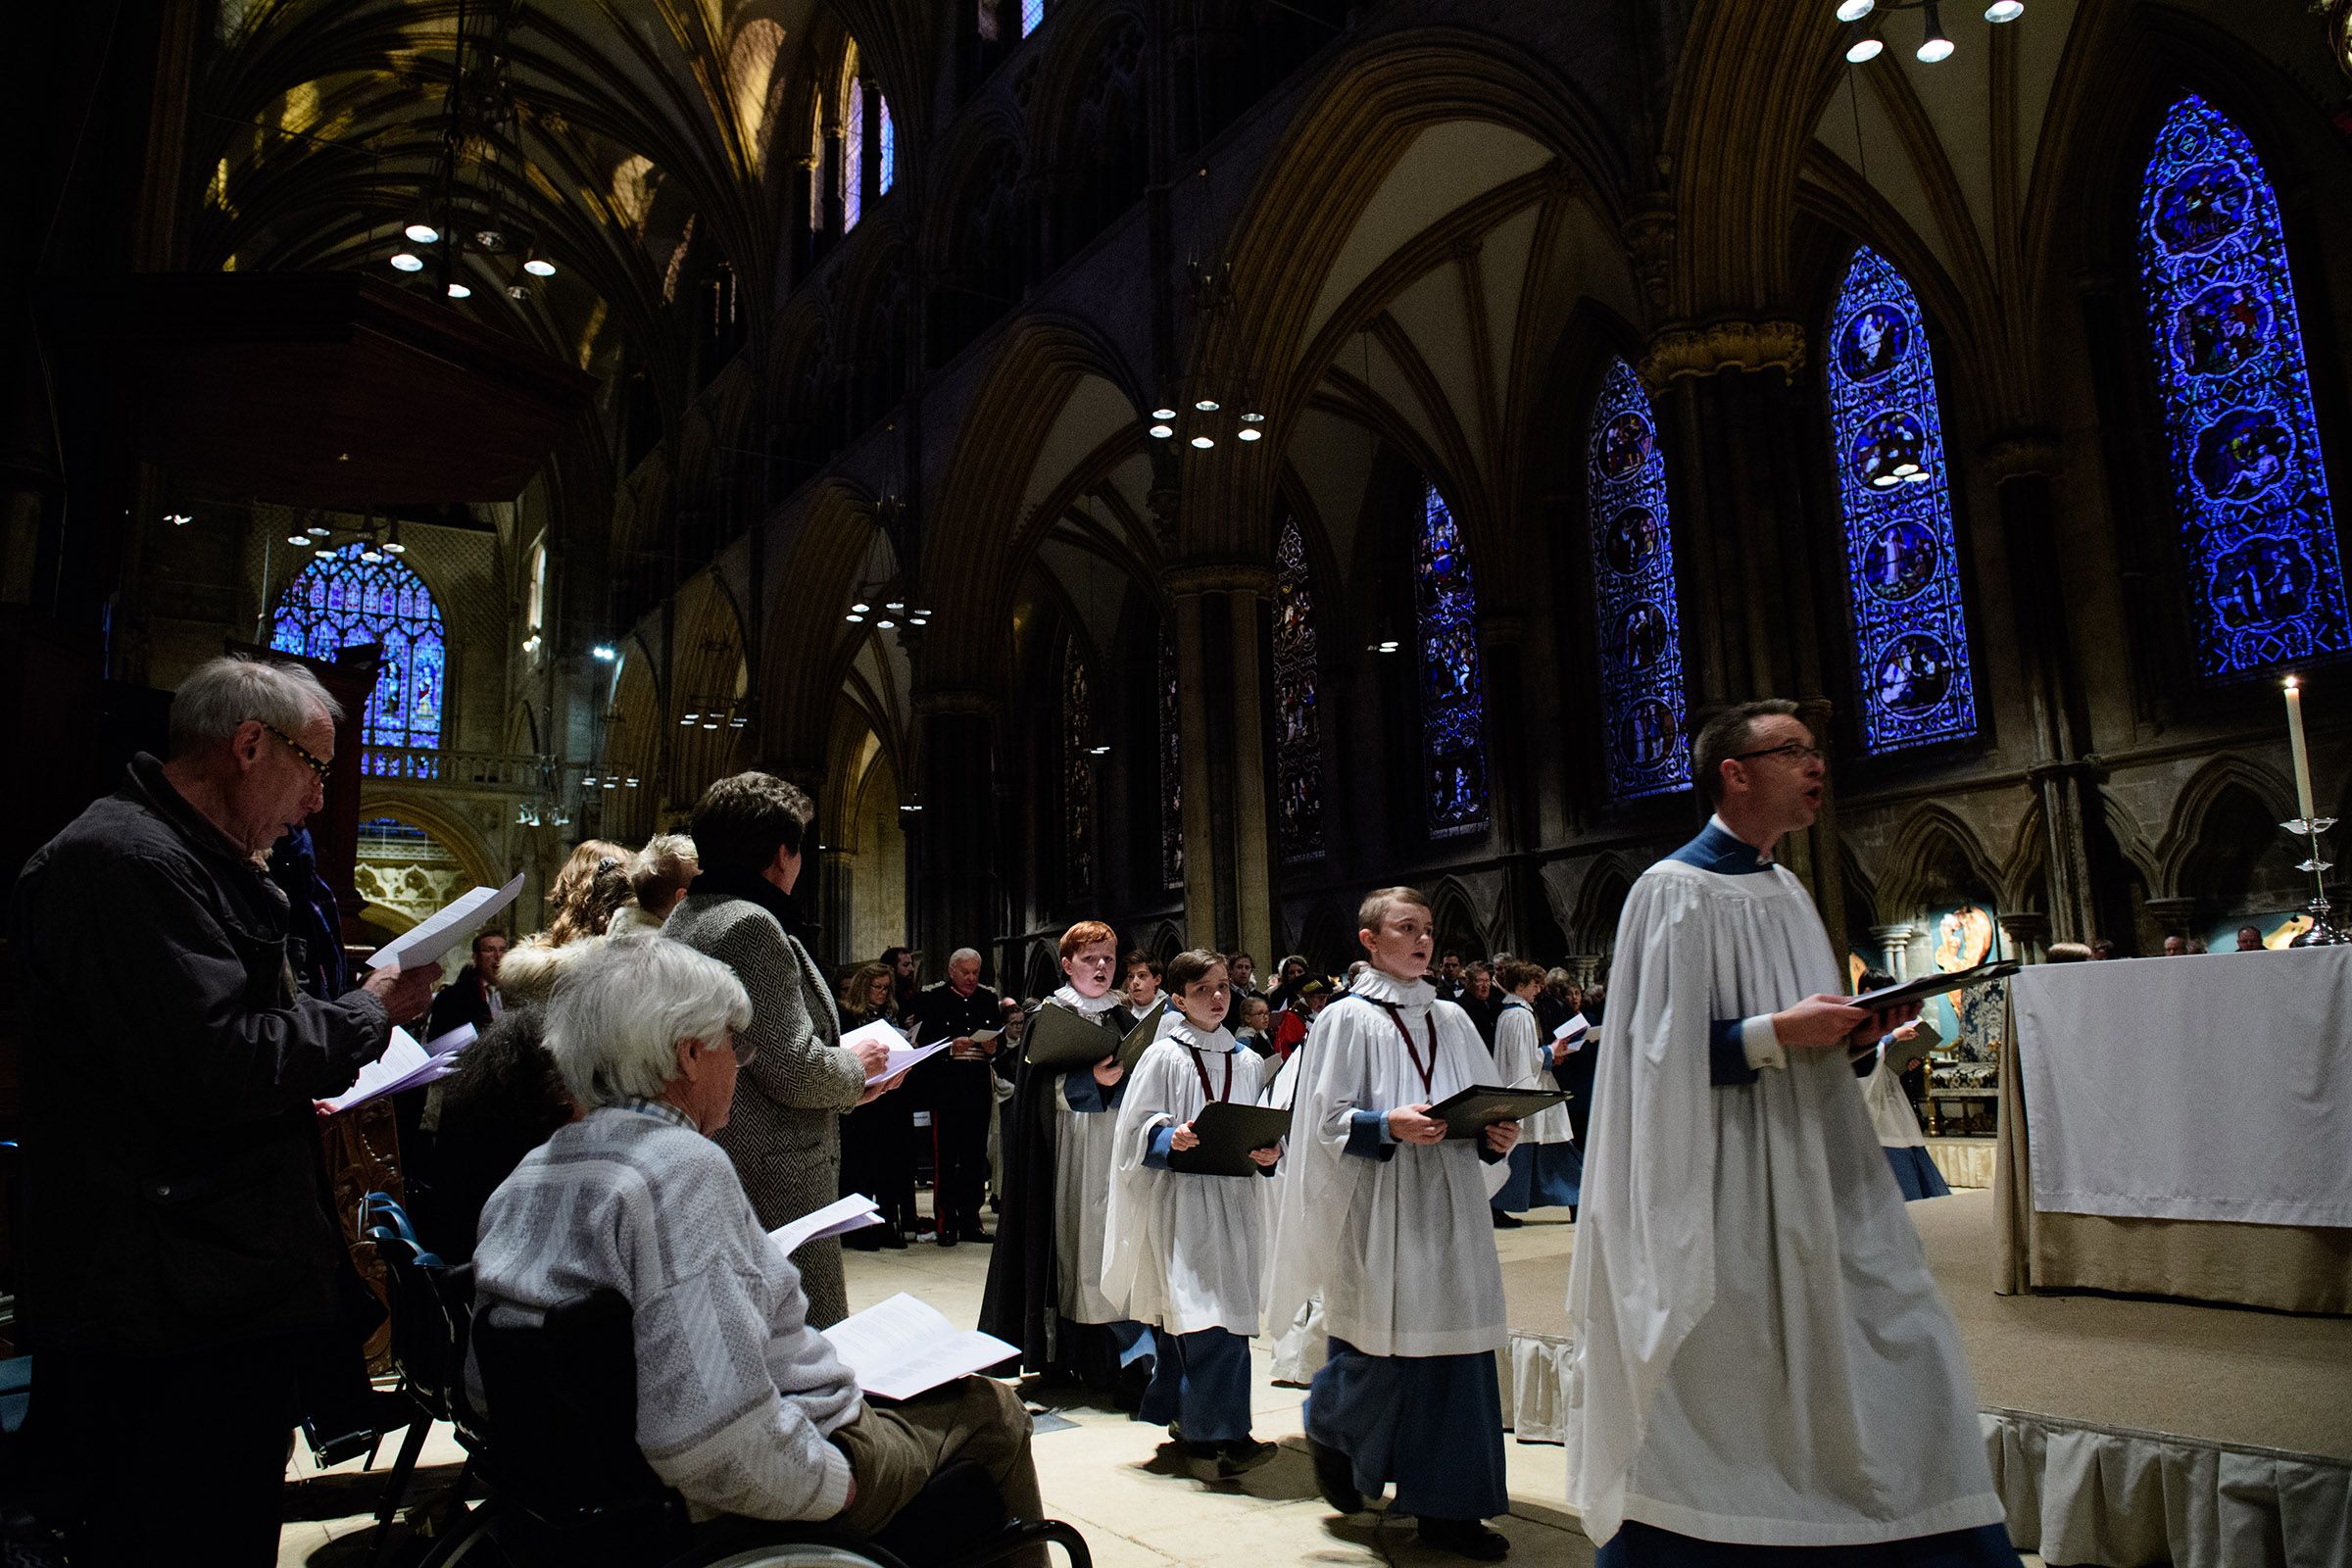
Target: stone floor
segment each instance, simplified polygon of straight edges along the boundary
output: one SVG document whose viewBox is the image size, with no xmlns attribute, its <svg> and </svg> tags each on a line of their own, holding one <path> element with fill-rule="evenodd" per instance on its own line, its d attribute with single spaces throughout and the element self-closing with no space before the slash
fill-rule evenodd
<svg viewBox="0 0 2352 1568">
<path fill-rule="evenodd" d="M 1272 1386 L 1265 1350 L 1256 1348 L 1256 1433 L 1282 1443 L 1277 1460 L 1233 1484 L 1202 1481 L 1167 1442 L 1163 1429 L 1131 1421 L 1117 1411 L 1047 1400 L 1073 1424 L 1038 1434 L 1033 1450 L 1049 1511 L 1081 1529 L 1101 1568 L 1249 1564 L 1458 1563 L 1462 1560 L 1418 1546 L 1409 1522 L 1334 1516 L 1317 1495 L 1299 1431 L 1302 1391 Z M 369 1561 L 379 1480 L 351 1463 L 318 1473 L 298 1446 L 279 1559 L 283 1568 L 355 1568 Z M 1513 1444 L 1505 1442 L 1512 1515 L 1494 1523 L 1513 1541 L 1512 1564 L 1583 1568 L 1594 1554 L 1563 1501 L 1563 1454 L 1557 1446 Z M 959 1323 L 977 1315 L 990 1249 L 975 1244 L 947 1249 L 917 1244 L 903 1251 L 850 1252 L 848 1279 L 853 1309 L 870 1305 L 903 1291 L 917 1295 Z M 1503 1260 L 1558 1256 L 1564 1289 L 1571 1231 L 1564 1211 L 1539 1211 L 1523 1229 L 1495 1235 Z M 436 1499 L 454 1478 L 464 1455 L 445 1427 L 437 1430 L 422 1454 L 420 1492 Z"/>
</svg>

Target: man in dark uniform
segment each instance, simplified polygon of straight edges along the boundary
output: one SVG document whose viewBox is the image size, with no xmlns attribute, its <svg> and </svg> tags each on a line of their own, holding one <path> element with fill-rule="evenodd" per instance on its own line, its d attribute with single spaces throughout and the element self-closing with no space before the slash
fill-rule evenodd
<svg viewBox="0 0 2352 1568">
<path fill-rule="evenodd" d="M 991 1062 L 1002 1041 L 974 1042 L 973 1034 L 1000 1030 L 1004 1017 L 999 994 L 979 984 L 980 955 L 969 948 L 957 950 L 949 959 L 947 978 L 918 992 L 913 1007 L 917 1047 L 948 1039 L 952 1048 L 914 1068 L 911 1084 L 917 1102 L 931 1111 L 937 1162 L 934 1202 L 940 1246 L 952 1246 L 963 1239 L 986 1242 L 994 1239 L 982 1229 L 981 1212 L 988 1178 L 987 1132 L 995 1107 Z"/>
<path fill-rule="evenodd" d="M 1494 983 L 1493 968 L 1485 959 L 1470 962 L 1466 972 L 1466 989 L 1456 1001 L 1465 1011 L 1492 1055 L 1494 1051 L 1495 1031 L 1504 999 L 1502 992 Z"/>
</svg>

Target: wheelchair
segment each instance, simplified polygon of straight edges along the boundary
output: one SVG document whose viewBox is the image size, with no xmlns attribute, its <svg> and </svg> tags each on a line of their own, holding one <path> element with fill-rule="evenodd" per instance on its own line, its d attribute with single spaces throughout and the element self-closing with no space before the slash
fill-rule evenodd
<svg viewBox="0 0 2352 1568">
<path fill-rule="evenodd" d="M 1006 1520 L 993 1480 L 974 1463 L 949 1463 L 876 1537 L 858 1540 L 816 1524 L 732 1518 L 690 1524 L 684 1499 L 661 1482 L 637 1448 L 632 1315 L 625 1298 L 606 1290 L 552 1310 L 534 1327 L 495 1326 L 470 1320 L 466 1276 L 419 1248 L 387 1217 L 374 1238 L 393 1269 L 394 1350 L 406 1384 L 454 1425 L 469 1456 L 440 1535 L 416 1568 L 987 1568 L 1058 1544 L 1069 1568 L 1093 1568 L 1085 1539 L 1066 1522 Z M 472 1409 L 462 1373 L 469 1339 L 490 1412 Z M 379 1514 L 379 1562 L 390 1543 L 388 1525 L 404 1477 Z M 460 1514 L 468 1478 L 485 1490 L 485 1501 Z"/>
</svg>

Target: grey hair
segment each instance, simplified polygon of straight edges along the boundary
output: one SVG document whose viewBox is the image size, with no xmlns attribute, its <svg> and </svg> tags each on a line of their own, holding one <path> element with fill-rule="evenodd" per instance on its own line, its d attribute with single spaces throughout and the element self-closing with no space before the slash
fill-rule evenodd
<svg viewBox="0 0 2352 1568">
<path fill-rule="evenodd" d="M 957 949 L 949 956 L 948 962 L 950 966 L 966 959 L 976 963 L 981 962 L 981 955 L 974 949 L 965 947 Z"/>
<path fill-rule="evenodd" d="M 700 868 L 694 840 L 681 834 L 665 833 L 653 836 L 631 861 L 629 880 L 640 906 L 650 910 L 658 901 L 665 902 L 665 896 L 687 887 Z"/>
<path fill-rule="evenodd" d="M 244 722 L 258 720 L 294 736 L 321 715 L 333 722 L 344 717 L 342 708 L 311 671 L 299 665 L 264 661 L 240 654 L 226 654 L 204 662 L 179 686 L 172 701 L 169 723 L 169 753 L 176 759 L 226 743 Z"/>
<path fill-rule="evenodd" d="M 573 1099 L 588 1109 L 631 1098 L 658 1099 L 677 1073 L 676 1044 L 688 1038 L 714 1045 L 729 1032 L 747 1028 L 753 1015 L 748 994 L 730 967 L 680 943 L 651 935 L 612 938 L 584 962 L 567 965 L 548 1007 L 543 1038 Z"/>
</svg>

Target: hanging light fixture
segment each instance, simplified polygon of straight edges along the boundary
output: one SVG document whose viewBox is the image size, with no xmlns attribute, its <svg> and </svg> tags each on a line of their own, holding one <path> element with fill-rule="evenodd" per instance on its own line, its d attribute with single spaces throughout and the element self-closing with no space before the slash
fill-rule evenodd
<svg viewBox="0 0 2352 1568">
<path fill-rule="evenodd" d="M 414 273 L 421 270 L 424 265 L 421 259 L 412 252 L 395 252 L 389 259 L 389 265 L 397 270 L 408 273 Z"/>
<path fill-rule="evenodd" d="M 439 229 L 429 222 L 418 220 L 406 225 L 403 232 L 408 239 L 417 244 L 426 245 L 437 243 L 440 237 Z"/>
<path fill-rule="evenodd" d="M 400 538 L 400 524 L 397 517 L 390 522 L 387 535 L 382 548 L 386 554 L 396 556 L 405 555 L 407 548 Z"/>
<path fill-rule="evenodd" d="M 558 269 L 554 263 L 534 252 L 525 259 L 521 265 L 524 272 L 536 277 L 544 278 L 556 275 Z"/>
<path fill-rule="evenodd" d="M 1834 9 L 1837 20 L 1855 30 L 1844 50 L 1844 58 L 1851 64 L 1863 64 L 1878 57 L 1886 48 L 1875 18 L 1897 11 L 1923 12 L 1923 36 L 1913 55 L 1920 63 L 1934 65 L 1950 58 L 1957 47 L 1940 21 L 1939 0 L 1835 0 Z M 1990 24 L 2005 24 L 2021 19 L 2025 12 L 2025 0 L 1992 0 L 1983 11 L 1984 20 Z"/>
<path fill-rule="evenodd" d="M 472 292 L 469 286 L 462 282 L 452 281 L 447 286 L 446 290 L 448 298 L 461 300 L 469 298 Z"/>
</svg>

